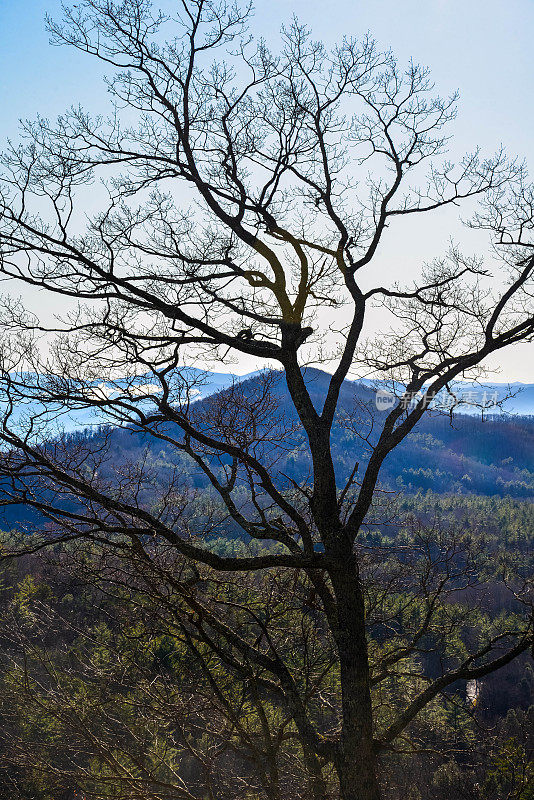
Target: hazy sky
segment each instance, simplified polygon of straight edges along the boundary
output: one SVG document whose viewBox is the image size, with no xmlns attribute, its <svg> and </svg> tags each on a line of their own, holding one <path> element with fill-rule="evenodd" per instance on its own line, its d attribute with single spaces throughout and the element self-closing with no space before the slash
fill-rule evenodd
<svg viewBox="0 0 534 800">
<path fill-rule="evenodd" d="M 402 62 L 410 58 L 430 66 L 439 92 L 446 95 L 455 89 L 460 89 L 460 114 L 454 126 L 455 138 L 454 151 L 459 154 L 480 144 L 489 154 L 503 143 L 508 152 L 525 158 L 534 172 L 534 48 L 531 43 L 534 30 L 534 0 L 428 0 L 424 2 L 407 0 L 257 0 L 255 29 L 269 40 L 275 37 L 282 23 L 289 21 L 293 12 L 309 24 L 317 37 L 331 43 L 345 34 L 361 35 L 369 30 L 381 46 L 391 47 Z M 99 80 L 99 67 L 90 59 L 69 49 L 49 46 L 43 19 L 45 12 L 60 16 L 59 0 L 0 0 L 0 144 L 8 136 L 16 136 L 18 118 L 32 118 L 38 112 L 51 118 L 70 105 L 80 103 L 90 111 L 101 111 L 105 89 Z M 441 254 L 451 232 L 437 220 L 429 229 L 421 241 L 414 242 L 410 231 L 398 234 L 399 241 L 389 241 L 382 258 L 394 256 L 409 271 L 411 261 Z M 501 380 L 521 380 L 534 383 L 534 347 L 522 345 L 500 357 Z"/>
</svg>

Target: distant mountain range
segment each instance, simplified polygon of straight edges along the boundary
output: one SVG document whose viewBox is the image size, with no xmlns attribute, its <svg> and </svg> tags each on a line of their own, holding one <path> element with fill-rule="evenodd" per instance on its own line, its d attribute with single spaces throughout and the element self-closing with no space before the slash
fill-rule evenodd
<svg viewBox="0 0 534 800">
<path fill-rule="evenodd" d="M 482 405 L 486 415 L 515 416 L 534 416 L 534 384 L 512 383 L 488 383 L 478 384 L 467 382 L 457 382 L 453 387 L 458 403 L 455 414 L 480 416 Z M 192 398 L 197 402 L 230 387 L 233 383 L 247 381 L 257 376 L 260 372 L 253 372 L 243 375 L 206 371 L 191 367 L 184 370 L 188 380 L 199 385 L 191 391 Z M 63 429 L 70 432 L 82 428 L 98 425 L 105 421 L 105 415 L 100 416 L 94 409 L 81 409 L 62 414 L 56 419 Z M 349 393 L 364 393 L 369 401 L 376 397 L 376 391 L 387 392 L 387 384 L 381 381 L 363 380 L 345 381 L 345 386 Z M 35 402 L 27 402 L 19 409 L 15 409 L 14 419 L 18 416 L 31 416 L 44 410 L 37 397 Z M 104 381 L 94 383 L 93 388 L 95 395 L 113 397 L 113 392 Z M 153 380 L 147 378 L 147 382 L 137 387 L 148 395 L 157 393 L 159 389 Z M 314 381 L 319 373 L 322 377 L 321 382 L 328 379 L 328 374 L 310 367 L 308 371 L 308 380 Z M 442 396 L 445 404 L 453 399 Z M 138 400 L 142 405 L 150 401 Z M 0 396 L 0 410 L 2 405 L 2 400 Z"/>
<path fill-rule="evenodd" d="M 476 404 L 485 401 L 490 405 L 494 397 L 502 402 L 502 408 L 488 408 L 489 413 L 521 415 L 534 415 L 534 384 L 526 384 L 518 382 L 508 383 L 486 383 L 478 385 L 466 382 L 461 382 L 454 385 L 455 392 L 465 401 L 458 409 L 462 414 L 480 414 L 480 409 L 475 405 L 469 405 L 469 397 L 471 396 L 471 402 Z"/>
<path fill-rule="evenodd" d="M 431 411 L 423 417 L 408 437 L 386 457 L 381 474 L 381 485 L 386 489 L 407 494 L 430 490 L 439 494 L 496 496 L 530 500 L 534 497 L 534 414 L 534 386 L 530 385 L 510 401 L 517 413 L 487 416 L 459 414 L 453 418 Z M 363 381 L 346 381 L 341 389 L 338 412 L 331 434 L 332 450 L 338 485 L 343 487 L 355 464 L 359 464 L 356 481 L 360 480 L 381 427 L 380 420 L 383 414 L 376 406 L 376 388 Z M 127 426 L 109 431 L 107 443 L 110 449 L 110 460 L 106 463 L 110 478 L 127 463 L 143 463 L 148 456 L 159 481 L 164 484 L 176 468 L 193 486 L 206 487 L 206 478 L 189 458 L 171 445 L 142 431 Z M 298 423 L 294 407 L 289 401 L 284 377 L 281 373 L 270 389 L 279 406 L 274 412 L 291 433 L 284 433 L 273 476 L 281 488 L 288 482 L 308 480 L 311 466 L 305 435 Z M 192 409 L 198 425 L 210 424 L 210 406 L 214 392 L 227 390 L 236 377 L 219 373 L 209 373 Z M 101 431 L 97 426 L 88 431 L 88 422 L 97 423 L 98 419 L 80 414 L 70 417 L 73 442 L 86 439 L 89 446 L 100 446 Z M 305 378 L 312 401 L 317 408 L 321 408 L 328 386 L 330 375 L 317 369 L 307 369 Z M 8 529 L 21 523 L 33 515 L 21 509 L 7 507 L 0 512 L 0 528 Z M 262 394 L 262 383 L 257 372 L 239 379 L 240 392 L 255 401 Z M 476 387 L 476 391 L 506 391 L 503 385 L 492 384 L 485 387 Z M 168 434 L 180 436 L 173 423 L 167 423 Z M 266 418 L 260 425 L 270 424 Z M 475 391 L 470 384 L 466 391 Z M 519 409 L 528 415 L 518 415 Z"/>
<path fill-rule="evenodd" d="M 534 415 L 534 384 L 527 384 L 518 382 L 506 383 L 486 383 L 458 382 L 453 385 L 453 389 L 459 402 L 457 409 L 458 413 L 481 415 L 480 404 L 485 405 L 487 413 L 493 414 Z M 197 399 L 202 399 L 216 392 L 229 387 L 235 381 L 239 382 L 248 380 L 260 373 L 252 372 L 242 376 L 231 374 L 212 372 L 204 372 L 190 367 L 189 374 L 201 376 L 203 384 Z M 382 381 L 362 380 L 346 381 L 346 385 L 352 385 L 356 391 L 359 384 L 373 389 L 385 385 Z M 311 368 L 310 374 L 317 372 Z"/>
<path fill-rule="evenodd" d="M 505 383 L 486 383 L 458 382 L 453 385 L 453 390 L 459 402 L 457 409 L 457 413 L 481 415 L 481 405 L 485 406 L 486 413 L 493 414 L 509 414 L 523 416 L 534 416 L 534 384 L 527 384 L 519 382 Z M 206 382 L 199 394 L 199 399 L 207 396 L 228 387 L 235 381 L 248 380 L 259 373 L 253 372 L 243 376 L 212 372 L 204 374 Z M 359 384 L 375 389 L 383 385 L 381 381 L 364 380 L 346 381 L 347 385 L 353 385 L 356 391 Z"/>
</svg>

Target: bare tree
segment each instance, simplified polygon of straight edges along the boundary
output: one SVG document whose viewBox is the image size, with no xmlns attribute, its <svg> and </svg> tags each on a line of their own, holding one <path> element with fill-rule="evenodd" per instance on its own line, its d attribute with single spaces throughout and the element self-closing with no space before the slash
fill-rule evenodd
<svg viewBox="0 0 534 800">
<path fill-rule="evenodd" d="M 107 85 L 115 106 L 110 118 L 94 118 L 74 107 L 54 124 L 42 119 L 24 126 L 25 141 L 4 154 L 0 230 L 2 276 L 42 289 L 49 297 L 76 301 L 53 334 L 13 302 L 5 302 L 2 381 L 5 389 L 2 468 L 4 503 L 31 507 L 50 522 L 31 546 L 84 537 L 151 557 L 151 541 L 162 540 L 195 564 L 222 573 L 286 569 L 301 571 L 312 585 L 335 645 L 340 674 L 339 729 L 328 736 L 316 728 L 290 664 L 272 652 L 268 636 L 258 642 L 206 609 L 197 609 L 224 643 L 238 673 L 253 663 L 294 720 L 308 776 L 310 798 L 327 797 L 324 766 L 334 766 L 342 800 L 375 800 L 380 797 L 376 757 L 398 739 L 428 704 L 455 681 L 480 677 L 504 665 L 531 645 L 531 622 L 491 638 L 409 699 L 380 737 L 374 731 L 365 605 L 366 574 L 359 542 L 372 506 L 383 461 L 409 434 L 436 397 L 459 376 L 471 375 L 490 354 L 532 337 L 533 191 L 521 166 L 500 154 L 485 160 L 475 151 L 456 165 L 446 160 L 447 126 L 455 114 L 455 98 L 434 98 L 427 70 L 413 64 L 403 71 L 389 52 L 380 52 L 371 40 L 345 40 L 330 53 L 295 22 L 284 32 L 279 54 L 247 35 L 248 8 L 185 0 L 170 14 L 154 12 L 145 0 L 86 0 L 65 11 L 64 25 L 49 22 L 52 38 L 98 58 L 114 71 Z M 219 554 L 192 517 L 178 513 L 174 479 L 157 505 L 145 468 L 116 477 L 106 465 L 105 442 L 79 448 L 67 437 L 50 438 L 51 422 L 78 408 L 95 408 L 113 423 L 132 428 L 190 458 L 221 501 L 225 516 L 212 523 L 219 531 L 226 518 L 247 537 L 270 545 L 246 555 Z M 481 201 L 468 224 L 489 234 L 495 276 L 483 265 L 482 254 L 467 258 L 456 249 L 424 270 L 412 288 L 398 285 L 395 274 L 374 269 L 378 249 L 391 224 L 475 200 Z M 358 364 L 402 387 L 399 399 L 382 421 L 361 476 L 356 464 L 346 486 L 339 486 L 330 441 L 344 379 Z M 282 370 L 296 419 L 277 410 L 267 375 L 251 397 L 237 389 L 197 407 L 187 366 L 244 354 Z M 325 397 L 314 405 L 304 369 L 330 345 L 321 328 L 325 310 L 342 308 L 348 322 L 336 337 L 333 369 Z M 301 430 L 312 466 L 309 481 L 296 482 L 277 469 L 279 453 Z M 378 341 L 364 341 L 367 312 L 377 301 L 391 311 L 392 331 Z M 102 211 L 85 220 L 83 210 L 98 177 L 106 181 Z M 28 401 L 41 403 L 41 412 L 26 420 L 21 410 Z"/>
</svg>

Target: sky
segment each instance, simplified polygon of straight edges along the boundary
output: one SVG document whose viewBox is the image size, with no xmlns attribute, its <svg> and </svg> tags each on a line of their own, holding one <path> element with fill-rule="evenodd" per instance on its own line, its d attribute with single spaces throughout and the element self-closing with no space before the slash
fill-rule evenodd
<svg viewBox="0 0 534 800">
<path fill-rule="evenodd" d="M 256 0 L 255 31 L 270 41 L 275 40 L 281 25 L 290 21 L 293 14 L 309 25 L 315 36 L 330 45 L 345 34 L 360 36 L 369 31 L 382 47 L 390 47 L 401 61 L 414 60 L 430 67 L 439 93 L 445 95 L 457 89 L 460 93 L 459 115 L 454 124 L 454 153 L 460 154 L 479 145 L 489 154 L 503 144 L 509 154 L 524 157 L 534 173 L 534 49 L 531 42 L 534 25 L 534 0 L 425 0 L 262 0 Z M 60 2 L 56 0 L 0 0 L 0 148 L 7 137 L 16 138 L 19 118 L 33 118 L 38 113 L 52 118 L 72 104 L 80 104 L 93 113 L 101 111 L 105 93 L 100 65 L 73 50 L 49 46 L 43 15 L 60 16 Z M 410 271 L 410 263 L 442 253 L 446 248 L 450 231 L 438 218 L 421 237 L 413 237 L 413 231 L 397 232 L 380 257 L 385 259 L 394 257 L 401 268 Z M 534 345 L 519 345 L 488 364 L 490 368 L 500 368 L 500 374 L 492 376 L 500 381 L 515 380 L 534 383 Z M 251 365 L 244 363 L 241 370 L 247 371 Z"/>
</svg>

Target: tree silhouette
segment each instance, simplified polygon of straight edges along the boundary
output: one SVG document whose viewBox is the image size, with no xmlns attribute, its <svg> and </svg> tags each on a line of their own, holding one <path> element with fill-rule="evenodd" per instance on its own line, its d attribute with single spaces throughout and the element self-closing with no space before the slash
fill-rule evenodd
<svg viewBox="0 0 534 800">
<path fill-rule="evenodd" d="M 441 391 L 476 370 L 487 356 L 532 336 L 533 192 L 523 167 L 500 153 L 486 160 L 476 150 L 456 164 L 446 160 L 447 126 L 455 114 L 455 99 L 434 97 L 427 70 L 412 63 L 404 70 L 369 38 L 345 41 L 329 52 L 296 21 L 283 31 L 279 54 L 246 30 L 250 8 L 198 0 L 184 0 L 168 16 L 143 0 L 84 0 L 66 11 L 63 25 L 48 21 L 54 42 L 78 48 L 112 68 L 107 84 L 115 109 L 107 119 L 73 108 L 54 123 L 43 119 L 24 125 L 21 146 L 11 146 L 2 160 L 0 268 L 4 276 L 66 302 L 62 323 L 49 331 L 17 302 L 6 300 L 3 311 L 2 383 L 5 393 L 2 466 L 3 504 L 32 507 L 43 519 L 25 549 L 84 538 L 150 562 L 155 541 L 196 565 L 195 581 L 180 589 L 191 634 L 213 645 L 242 681 L 252 679 L 289 714 L 298 736 L 311 798 L 328 797 L 325 770 L 331 765 L 343 800 L 378 800 L 377 756 L 399 739 L 426 706 L 456 681 L 479 678 L 512 660 L 533 641 L 529 619 L 493 634 L 414 695 L 380 733 L 373 730 L 371 683 L 385 680 L 414 652 L 429 627 L 441 590 L 453 580 L 449 560 L 439 562 L 446 576 L 441 589 L 425 588 L 428 614 L 404 646 L 385 654 L 370 672 L 366 623 L 366 560 L 360 543 L 375 497 L 383 461 L 408 435 Z M 250 625 L 238 626 L 202 598 L 203 571 L 255 573 L 290 569 L 305 577 L 332 638 L 339 672 L 338 728 L 326 734 L 314 724 L 313 704 L 265 625 L 250 609 Z M 199 514 L 194 489 L 182 487 L 177 473 L 156 490 L 147 463 L 131 465 L 120 473 L 107 468 L 109 434 L 79 443 L 64 435 L 50 436 L 52 422 L 71 410 L 94 407 L 112 423 L 132 428 L 185 456 L 208 481 L 218 499 L 218 528 L 228 519 L 248 539 L 266 545 L 249 553 L 224 554 L 209 545 L 214 521 Z M 467 224 L 488 234 L 494 271 L 456 249 L 423 269 L 414 286 L 401 286 L 398 274 L 378 267 L 377 252 L 393 221 L 479 201 Z M 330 442 L 341 388 L 351 368 L 389 379 L 396 401 L 385 415 L 375 415 L 371 452 L 362 475 L 356 464 L 347 484 L 339 487 Z M 195 405 L 197 387 L 187 367 L 246 355 L 283 371 L 296 423 L 286 416 L 271 389 L 276 373 L 266 372 L 250 394 L 238 387 Z M 298 483 L 276 469 L 279 452 L 303 433 L 311 467 L 309 479 Z M 323 360 L 329 347 L 335 363 L 321 407 L 314 405 L 305 378 L 306 365 Z M 368 341 L 364 326 L 373 304 L 389 310 L 392 328 Z M 332 342 L 326 335 L 324 317 L 347 320 Z M 101 211 L 85 218 L 85 203 L 106 196 Z M 24 403 L 41 404 L 30 419 L 24 413 Z M 351 422 L 365 436 L 357 413 Z"/>
</svg>

